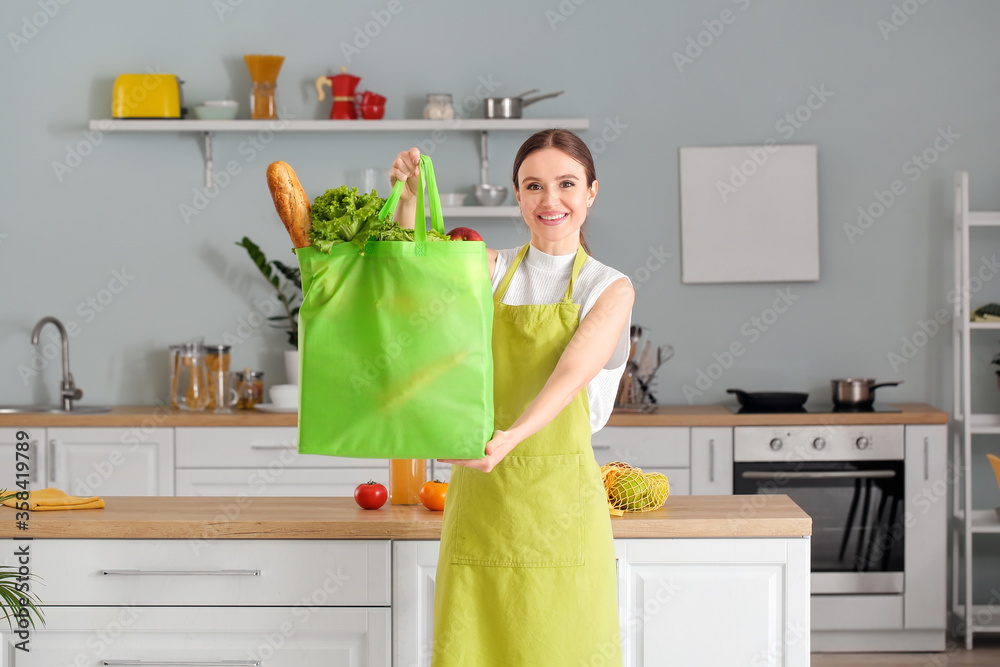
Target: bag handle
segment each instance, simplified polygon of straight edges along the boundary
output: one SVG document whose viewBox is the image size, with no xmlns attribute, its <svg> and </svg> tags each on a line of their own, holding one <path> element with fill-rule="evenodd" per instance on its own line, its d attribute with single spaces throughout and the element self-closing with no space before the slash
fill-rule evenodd
<svg viewBox="0 0 1000 667">
<path fill-rule="evenodd" d="M 426 241 L 426 218 L 424 212 L 424 188 L 426 183 L 429 199 L 431 223 L 432 229 L 444 235 L 444 225 L 439 192 L 437 186 L 432 162 L 429 156 L 420 155 L 420 171 L 419 186 L 416 203 L 417 209 L 417 219 L 421 220 L 421 224 L 414 224 L 414 239 L 417 243 Z M 405 181 L 397 180 L 389 197 L 378 215 L 379 219 L 384 221 L 395 213 L 402 191 L 405 186 Z"/>
</svg>

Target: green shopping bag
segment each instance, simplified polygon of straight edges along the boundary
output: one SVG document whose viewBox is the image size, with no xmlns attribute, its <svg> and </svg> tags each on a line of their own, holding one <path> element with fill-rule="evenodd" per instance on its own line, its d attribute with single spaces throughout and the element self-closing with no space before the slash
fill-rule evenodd
<svg viewBox="0 0 1000 667">
<path fill-rule="evenodd" d="M 299 316 L 300 392 L 299 419 L 299 453 L 366 458 L 481 458 L 493 433 L 492 294 L 484 242 L 463 241 L 426 241 L 426 223 L 418 218 L 413 241 L 368 241 L 362 255 L 353 243 L 337 244 L 328 256 L 311 246 L 297 249 L 304 294 Z M 422 155 L 417 213 L 424 211 L 423 190 L 427 185 L 432 228 L 444 234 L 440 200 L 430 159 Z M 379 216 L 384 219 L 392 216 L 404 184 L 399 181 Z"/>
</svg>

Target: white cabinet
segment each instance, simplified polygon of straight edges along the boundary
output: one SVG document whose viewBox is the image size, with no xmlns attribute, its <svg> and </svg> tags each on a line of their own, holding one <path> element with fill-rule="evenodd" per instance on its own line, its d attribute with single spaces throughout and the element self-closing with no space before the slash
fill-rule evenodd
<svg viewBox="0 0 1000 667">
<path fill-rule="evenodd" d="M 47 443 L 48 485 L 57 487 L 72 495 L 83 496 L 141 496 L 174 495 L 174 445 L 172 428 L 82 428 L 48 428 L 46 432 Z"/>
<path fill-rule="evenodd" d="M 808 666 L 810 658 L 809 593 L 810 542 L 809 538 L 749 539 L 626 540 L 626 610 L 625 663 L 627 667 L 651 667 L 664 664 L 691 665 L 713 665 Z"/>
<path fill-rule="evenodd" d="M 947 513 L 949 488 L 947 464 L 947 428 L 943 425 L 906 425 L 905 487 L 906 491 L 905 509 L 902 515 L 905 526 L 904 560 L 905 568 L 903 621 L 906 630 L 946 630 Z"/>
<path fill-rule="evenodd" d="M 178 427 L 176 431 L 176 496 L 351 496 L 358 484 L 371 480 L 388 484 L 388 465 L 384 459 L 357 459 L 306 454 L 299 454 L 297 447 L 297 429 L 293 427 Z"/>
<path fill-rule="evenodd" d="M 16 486 L 19 479 L 28 481 L 28 490 L 35 490 L 47 487 L 45 449 L 44 445 L 46 429 L 42 427 L 29 427 L 17 428 L 1 427 L 0 432 L 0 489 L 11 491 L 25 490 Z M 17 442 L 27 443 L 27 460 L 22 456 L 18 456 Z M 27 463 L 27 469 L 20 472 L 27 473 L 27 478 L 17 476 L 19 462 Z"/>
<path fill-rule="evenodd" d="M 691 495 L 733 495 L 733 429 L 729 427 L 705 428 L 697 427 L 691 429 Z"/>
<path fill-rule="evenodd" d="M 643 427 L 639 426 L 617 427 L 610 426 L 594 433 L 591 439 L 595 457 L 599 465 L 618 460 L 640 468 L 645 472 L 661 472 L 669 478 L 671 495 L 689 495 L 691 490 L 690 481 L 690 429 L 686 427 Z"/>
<path fill-rule="evenodd" d="M 31 571 L 41 578 L 35 589 L 42 601 L 46 624 L 30 632 L 30 653 L 13 648 L 19 640 L 0 624 L 0 667 L 95 667 L 107 665 L 215 665 L 285 667 L 327 667 L 331 665 L 389 667 L 391 652 L 391 549 L 389 540 L 37 539 L 31 542 Z M 0 540 L 0 564 L 13 565 L 16 540 Z"/>
<path fill-rule="evenodd" d="M 14 637 L 0 632 L 0 667 L 86 667 L 160 665 L 209 665 L 236 667 L 259 665 L 270 667 L 390 667 L 390 611 L 386 608 L 323 608 L 312 606 L 274 607 L 147 607 L 126 604 L 109 607 L 52 607 L 45 610 L 48 625 L 30 633 L 30 653 L 13 649 Z"/>
<path fill-rule="evenodd" d="M 618 558 L 619 610 L 625 664 L 630 667 L 657 667 L 664 664 L 691 665 L 738 665 L 808 667 L 810 650 L 809 601 L 810 538 L 775 538 L 771 539 L 631 539 L 614 541 Z M 410 541 L 394 543 L 393 667 L 428 667 L 431 658 L 434 588 L 439 545 L 438 541 Z"/>
</svg>

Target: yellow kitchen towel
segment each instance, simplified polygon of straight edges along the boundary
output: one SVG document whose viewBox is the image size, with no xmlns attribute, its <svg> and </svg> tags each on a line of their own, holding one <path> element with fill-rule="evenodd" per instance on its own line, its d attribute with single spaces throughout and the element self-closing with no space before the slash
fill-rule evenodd
<svg viewBox="0 0 1000 667">
<path fill-rule="evenodd" d="M 93 509 L 105 508 L 105 501 L 98 496 L 88 497 L 81 497 L 71 496 L 54 487 L 30 491 L 28 499 L 28 509 L 37 511 L 50 510 Z M 19 501 L 14 497 L 3 501 L 3 504 L 12 507 L 16 507 Z"/>
</svg>

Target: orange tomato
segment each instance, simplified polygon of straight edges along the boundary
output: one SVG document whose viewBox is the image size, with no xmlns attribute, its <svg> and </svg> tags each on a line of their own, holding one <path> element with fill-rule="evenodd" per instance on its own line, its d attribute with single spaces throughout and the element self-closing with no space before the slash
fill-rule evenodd
<svg viewBox="0 0 1000 667">
<path fill-rule="evenodd" d="M 422 504 L 427 508 L 431 510 L 441 511 L 444 509 L 446 493 L 448 484 L 437 480 L 425 482 L 421 488 L 419 493 Z"/>
</svg>

